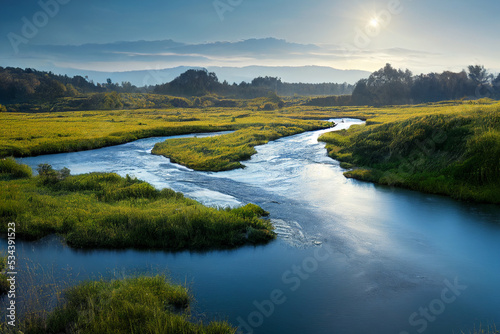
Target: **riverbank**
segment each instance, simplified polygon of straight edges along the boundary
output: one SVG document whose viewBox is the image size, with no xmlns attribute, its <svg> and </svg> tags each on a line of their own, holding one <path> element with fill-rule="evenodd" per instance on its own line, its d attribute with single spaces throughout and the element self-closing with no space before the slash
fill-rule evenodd
<svg viewBox="0 0 500 334">
<path fill-rule="evenodd" d="M 421 114 L 426 109 L 420 109 L 417 115 L 413 114 L 411 109 L 397 108 L 401 111 L 399 117 L 386 117 L 395 110 L 389 107 L 384 115 L 384 109 L 379 109 L 375 118 L 380 121 L 375 122 L 369 118 L 366 125 L 353 127 L 348 130 L 328 133 L 321 136 L 319 140 L 326 142 L 329 156 L 342 162 L 342 167 L 350 169 L 343 174 L 350 178 L 425 192 L 450 196 L 456 199 L 500 204 L 500 103 L 473 106 L 467 105 L 451 107 L 447 110 L 439 106 L 427 106 L 428 114 Z"/>
<path fill-rule="evenodd" d="M 163 276 L 147 277 L 141 277 L 107 281 L 88 281 L 71 288 L 64 293 L 66 299 L 55 310 L 49 313 L 40 310 L 28 317 L 18 325 L 16 329 L 26 334 L 45 333 L 64 333 L 68 334 L 79 333 L 114 333 L 118 334 L 139 333 L 183 333 L 206 334 L 224 334 L 235 333 L 236 329 L 226 322 L 215 321 L 205 324 L 194 320 L 189 313 L 189 306 L 192 298 L 186 287 L 172 284 Z M 3 333 L 10 333 L 9 327 L 4 324 L 0 328 Z"/>
<path fill-rule="evenodd" d="M 1 232 L 5 234 L 9 222 L 16 222 L 16 234 L 17 238 L 36 239 L 55 233 L 62 235 L 70 246 L 77 248 L 127 248 L 160 249 L 173 251 L 184 250 L 199 250 L 233 248 L 245 245 L 266 243 L 276 238 L 271 223 L 259 218 L 267 213 L 258 206 L 251 204 L 235 209 L 218 209 L 206 207 L 199 203 L 169 189 L 158 190 L 149 184 L 128 176 L 124 178 L 112 173 L 93 173 L 73 176 L 69 174 L 69 170 L 53 171 L 48 165 L 37 177 L 32 177 L 28 174 L 19 174 L 18 170 L 23 169 L 11 159 L 0 160 L 0 210 Z"/>
</svg>

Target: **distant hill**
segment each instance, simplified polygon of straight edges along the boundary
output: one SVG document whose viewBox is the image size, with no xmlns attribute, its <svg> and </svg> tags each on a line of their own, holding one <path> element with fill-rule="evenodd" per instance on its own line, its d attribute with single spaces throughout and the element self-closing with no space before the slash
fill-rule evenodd
<svg viewBox="0 0 500 334">
<path fill-rule="evenodd" d="M 78 45 L 46 45 L 28 44 L 23 47 L 22 57 L 8 54 L 7 50 L 0 50 L 0 55 L 3 60 L 3 66 L 8 66 L 25 68 L 29 67 L 65 75 L 76 75 L 85 76 L 97 83 L 105 83 L 109 77 L 115 83 L 127 81 L 136 86 L 163 84 L 172 80 L 189 69 L 206 69 L 210 72 L 215 72 L 220 80 L 231 84 L 251 81 L 254 77 L 269 76 L 281 78 L 283 82 L 296 83 L 344 83 L 353 84 L 359 80 L 370 76 L 369 72 L 357 70 L 341 70 L 326 66 L 298 66 L 294 64 L 334 64 L 338 60 L 342 61 L 345 57 L 341 50 L 334 46 L 294 43 L 281 39 L 269 38 L 234 41 L 209 42 L 194 44 L 182 43 L 171 40 L 118 42 L 99 44 L 94 43 Z M 406 50 L 397 50 L 398 54 Z"/>
</svg>

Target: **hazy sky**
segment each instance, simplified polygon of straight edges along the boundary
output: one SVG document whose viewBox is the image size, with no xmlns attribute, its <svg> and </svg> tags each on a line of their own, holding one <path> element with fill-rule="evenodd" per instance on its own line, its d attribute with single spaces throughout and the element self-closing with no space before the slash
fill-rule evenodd
<svg viewBox="0 0 500 334">
<path fill-rule="evenodd" d="M 49 44 L 59 45 L 124 41 L 170 39 L 186 43 L 197 43 L 221 41 L 235 41 L 252 38 L 273 37 L 304 44 L 318 44 L 332 48 L 347 49 L 344 60 L 333 59 L 330 63 L 324 60 L 319 64 L 312 58 L 310 65 L 328 65 L 333 67 L 369 70 L 378 69 L 388 62 L 400 67 L 408 67 L 416 72 L 430 70 L 441 71 L 447 69 L 457 70 L 469 64 L 483 64 L 494 71 L 500 71 L 500 18 L 500 0 L 371 0 L 308 0 L 146 0 L 2 0 L 2 8 L 0 16 L 1 60 L 3 66 L 10 65 L 23 57 L 23 51 L 32 45 Z M 381 50 L 393 48 L 421 51 L 423 56 L 393 55 L 381 55 Z M 36 33 L 22 31 L 26 21 L 40 25 Z M 18 54 L 14 55 L 11 40 L 16 36 L 23 37 L 22 43 L 17 39 Z M 39 14 L 43 9 L 41 3 L 52 4 L 47 7 L 50 15 Z M 54 1 L 60 3 L 56 11 L 53 6 Z"/>
</svg>

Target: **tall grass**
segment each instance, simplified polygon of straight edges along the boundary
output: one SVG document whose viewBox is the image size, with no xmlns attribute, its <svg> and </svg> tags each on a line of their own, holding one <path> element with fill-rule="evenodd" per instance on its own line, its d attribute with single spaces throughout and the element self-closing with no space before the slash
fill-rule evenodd
<svg viewBox="0 0 500 334">
<path fill-rule="evenodd" d="M 236 209 L 218 209 L 205 207 L 199 203 L 169 189 L 158 190 L 145 182 L 129 177 L 123 178 L 116 174 L 108 173 L 93 173 L 84 175 L 72 176 L 47 182 L 44 175 L 28 178 L 4 181 L 0 181 L 0 232 L 6 232 L 8 222 L 17 222 L 16 237 L 28 239 L 37 239 L 50 234 L 57 233 L 63 235 L 69 245 L 79 248 L 142 248 L 171 250 L 232 248 L 248 244 L 264 243 L 276 238 L 271 223 L 260 218 L 263 212 L 259 207 L 252 205 Z"/>
<path fill-rule="evenodd" d="M 402 118 L 395 121 L 354 127 L 350 130 L 328 133 L 319 138 L 325 142 L 330 156 L 348 164 L 361 167 L 345 172 L 346 176 L 368 181 L 408 188 L 426 192 L 448 195 L 458 199 L 496 203 L 500 203 L 500 104 L 471 107 L 467 105 L 460 109 L 452 108 L 449 112 L 435 113 L 434 107 L 430 106 L 428 115 Z"/>
<path fill-rule="evenodd" d="M 32 176 L 32 171 L 30 167 L 26 165 L 17 163 L 13 157 L 7 157 L 9 158 L 0 159 L 0 173 L 3 178 L 24 178 L 28 177 L 28 178 Z"/>
<path fill-rule="evenodd" d="M 0 296 L 5 294 L 9 291 L 10 287 L 10 285 L 7 280 L 8 279 L 7 272 L 7 254 L 1 253 L 0 251 Z"/>
<path fill-rule="evenodd" d="M 91 281 L 82 283 L 75 287 L 69 289 L 65 294 L 65 301 L 45 318 L 32 318 L 28 321 L 21 324 L 20 329 L 24 334 L 53 333 L 80 334 L 111 333 L 115 334 L 144 333 L 177 333 L 210 334 L 235 333 L 236 329 L 232 327 L 226 322 L 213 322 L 206 324 L 193 321 L 189 313 L 189 305 L 191 298 L 188 290 L 181 286 L 171 284 L 163 275 L 153 277 L 141 277 L 107 281 Z"/>
</svg>

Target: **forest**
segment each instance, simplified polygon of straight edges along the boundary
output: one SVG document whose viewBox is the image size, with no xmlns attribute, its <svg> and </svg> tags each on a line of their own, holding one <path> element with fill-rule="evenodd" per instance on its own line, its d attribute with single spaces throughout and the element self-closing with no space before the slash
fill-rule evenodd
<svg viewBox="0 0 500 334">
<path fill-rule="evenodd" d="M 446 71 L 439 73 L 422 74 L 415 76 L 408 69 L 404 71 L 393 68 L 389 63 L 385 67 L 371 74 L 369 78 L 358 81 L 352 95 L 352 105 L 372 105 L 376 106 L 409 104 L 433 102 L 466 98 L 500 98 L 500 73 L 496 78 L 480 65 L 469 65 L 467 71 L 455 72 Z"/>
<path fill-rule="evenodd" d="M 284 96 L 291 96 L 336 95 L 351 94 L 354 89 L 354 85 L 331 83 L 316 84 L 296 83 L 283 83 L 280 78 L 268 77 L 257 77 L 249 83 L 244 82 L 230 84 L 226 81 L 220 82 L 215 73 L 204 70 L 188 70 L 170 82 L 154 86 L 136 87 L 129 82 L 113 83 L 111 78 L 108 78 L 106 83 L 95 83 L 87 77 L 77 76 L 58 75 L 51 72 L 38 71 L 34 69 L 8 68 L 0 67 L 0 104 L 6 105 L 38 102 L 40 103 L 52 101 L 63 98 L 76 98 L 80 109 L 97 109 L 101 107 L 105 109 L 121 108 L 123 105 L 116 101 L 116 94 L 134 93 L 139 94 L 147 94 L 170 95 L 189 98 L 194 96 L 215 95 L 231 98 L 250 98 L 265 97 L 271 92 Z M 82 97 L 86 97 L 86 102 L 82 104 Z"/>
<path fill-rule="evenodd" d="M 445 71 L 441 73 L 433 73 L 414 75 L 408 70 L 395 69 L 389 63 L 373 73 L 366 79 L 361 79 L 354 85 L 333 83 L 311 84 L 282 82 L 280 78 L 272 77 L 258 77 L 248 83 L 244 82 L 230 84 L 226 81 L 220 82 L 215 73 L 204 70 L 188 70 L 170 82 L 154 86 L 137 87 L 128 82 L 114 83 L 109 78 L 106 83 L 95 83 L 87 78 L 79 76 L 70 77 L 32 69 L 8 68 L 0 68 L 0 111 L 32 112 L 74 111 L 79 110 L 103 110 L 180 107 L 244 107 L 240 100 L 266 97 L 273 95 L 279 108 L 283 107 L 285 103 L 277 101 L 277 96 L 286 97 L 303 97 L 302 104 L 310 106 L 380 106 L 414 104 L 463 99 L 500 98 L 500 74 L 495 77 L 480 65 L 470 65 L 467 69 L 460 72 Z"/>
</svg>

